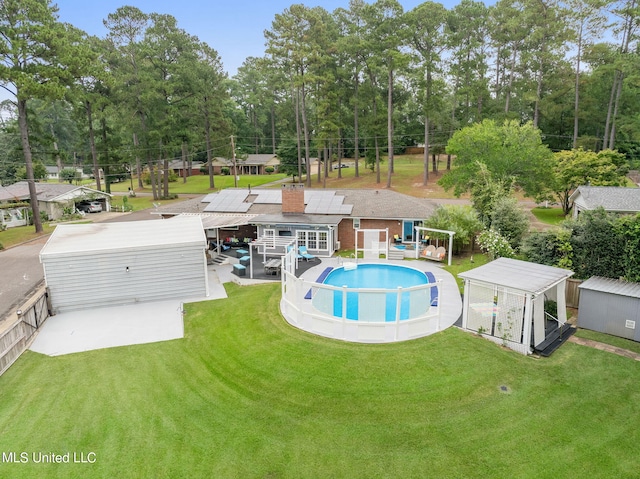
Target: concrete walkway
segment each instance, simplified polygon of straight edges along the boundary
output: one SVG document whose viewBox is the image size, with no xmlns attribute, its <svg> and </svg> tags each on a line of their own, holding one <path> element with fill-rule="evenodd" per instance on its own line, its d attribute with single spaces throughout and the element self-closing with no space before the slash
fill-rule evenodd
<svg viewBox="0 0 640 479">
<path fill-rule="evenodd" d="M 617 347 L 596 341 L 577 337 L 574 335 L 568 339 L 568 342 L 572 342 L 577 344 L 594 348 L 600 350 L 608 352 L 621 356 L 640 361 L 640 354 L 634 352 L 629 350 Z"/>
</svg>

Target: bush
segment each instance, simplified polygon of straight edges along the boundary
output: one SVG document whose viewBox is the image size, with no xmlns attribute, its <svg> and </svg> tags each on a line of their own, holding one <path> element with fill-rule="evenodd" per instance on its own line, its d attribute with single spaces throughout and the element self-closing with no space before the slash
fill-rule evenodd
<svg viewBox="0 0 640 479">
<path fill-rule="evenodd" d="M 222 167 L 221 170 L 221 174 L 224 175 L 229 175 L 230 173 L 230 169 L 227 167 Z"/>
<path fill-rule="evenodd" d="M 265 168 L 265 172 L 268 174 L 270 174 L 274 172 L 276 170 L 273 167 L 269 166 Z"/>
<path fill-rule="evenodd" d="M 178 178 L 177 174 L 172 170 L 170 170 L 169 173 L 168 180 L 171 184 L 171 182 L 175 182 L 179 179 Z M 144 184 L 149 185 L 151 184 L 151 178 L 149 172 L 146 172 L 142 174 Z M 159 178 L 160 183 L 162 183 L 164 178 L 163 171 L 161 171 L 160 174 L 160 180 Z M 156 178 L 158 178 L 157 175 Z"/>
<path fill-rule="evenodd" d="M 483 251 L 486 251 L 489 256 L 492 260 L 500 257 L 513 258 L 515 254 L 513 249 L 506 238 L 505 238 L 496 231 L 491 229 L 482 232 L 477 238 L 477 242 Z"/>
</svg>

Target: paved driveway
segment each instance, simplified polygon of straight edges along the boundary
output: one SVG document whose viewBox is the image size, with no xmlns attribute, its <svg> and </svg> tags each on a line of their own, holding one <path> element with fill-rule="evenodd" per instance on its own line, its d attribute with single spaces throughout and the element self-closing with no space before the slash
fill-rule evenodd
<svg viewBox="0 0 640 479">
<path fill-rule="evenodd" d="M 27 296 L 33 292 L 38 284 L 44 280 L 43 268 L 39 261 L 39 253 L 49 237 L 45 236 L 19 246 L 0 251 L 0 319 L 25 300 Z"/>
</svg>

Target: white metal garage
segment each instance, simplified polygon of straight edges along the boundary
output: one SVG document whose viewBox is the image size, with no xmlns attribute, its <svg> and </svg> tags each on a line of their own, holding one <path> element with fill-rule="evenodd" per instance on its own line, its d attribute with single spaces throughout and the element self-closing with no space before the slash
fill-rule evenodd
<svg viewBox="0 0 640 479">
<path fill-rule="evenodd" d="M 195 216 L 170 219 L 132 222 L 59 225 L 41 250 L 40 259 L 42 263 L 54 313 L 82 309 L 129 304 L 146 301 L 158 301 L 174 298 L 208 296 L 207 273 L 205 252 L 207 245 L 201 219 Z"/>
</svg>

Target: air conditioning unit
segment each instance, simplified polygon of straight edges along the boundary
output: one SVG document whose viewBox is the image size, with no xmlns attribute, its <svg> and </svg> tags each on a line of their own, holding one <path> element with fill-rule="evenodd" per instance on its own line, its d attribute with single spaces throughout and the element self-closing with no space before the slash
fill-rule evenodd
<svg viewBox="0 0 640 479">
<path fill-rule="evenodd" d="M 336 249 L 339 250 L 341 249 L 341 243 L 340 241 L 336 241 Z"/>
</svg>

